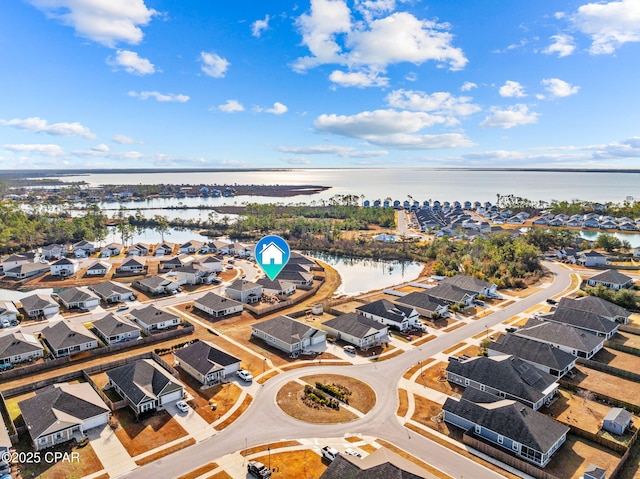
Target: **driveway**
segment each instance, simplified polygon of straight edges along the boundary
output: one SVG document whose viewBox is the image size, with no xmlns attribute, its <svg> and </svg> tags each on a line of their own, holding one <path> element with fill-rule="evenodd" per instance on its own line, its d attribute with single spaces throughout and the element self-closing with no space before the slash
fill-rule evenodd
<svg viewBox="0 0 640 479">
<path fill-rule="evenodd" d="M 165 409 L 185 430 L 185 431 L 197 441 L 200 441 L 212 435 L 215 431 L 205 420 L 190 407 L 186 413 L 179 410 L 176 405 L 176 401 L 166 405 Z"/>
</svg>

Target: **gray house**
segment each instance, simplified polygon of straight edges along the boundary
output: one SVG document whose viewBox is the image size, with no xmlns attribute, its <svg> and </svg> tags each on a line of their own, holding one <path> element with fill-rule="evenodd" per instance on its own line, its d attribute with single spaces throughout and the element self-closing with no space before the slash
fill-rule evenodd
<svg viewBox="0 0 640 479">
<path fill-rule="evenodd" d="M 211 386 L 219 383 L 232 374 L 238 371 L 240 367 L 241 360 L 215 347 L 211 344 L 205 341 L 196 341 L 188 346 L 179 349 L 173 352 L 177 364 L 186 372 L 192 376 L 205 387 Z"/>
<path fill-rule="evenodd" d="M 407 294 L 394 301 L 398 304 L 413 308 L 422 316 L 428 318 L 432 318 L 434 314 L 440 317 L 445 317 L 448 313 L 448 309 L 449 303 L 431 296 L 426 292 L 415 291 Z"/>
<path fill-rule="evenodd" d="M 596 286 L 601 285 L 609 289 L 618 290 L 625 288 L 629 288 L 633 287 L 633 278 L 623 274 L 615 270 L 609 269 L 593 276 L 586 281 L 589 286 Z"/>
<path fill-rule="evenodd" d="M 238 279 L 226 288 L 225 293 L 230 298 L 243 303 L 250 304 L 259 301 L 263 294 L 263 289 L 261 285 L 254 282 L 251 282 L 246 280 Z"/>
<path fill-rule="evenodd" d="M 617 435 L 622 435 L 630 424 L 632 420 L 632 416 L 631 413 L 623 408 L 615 407 L 614 406 L 604 418 L 602 427 L 604 430 Z"/>
<path fill-rule="evenodd" d="M 474 388 L 467 388 L 459 401 L 449 397 L 443 406 L 444 421 L 457 426 L 521 458 L 542 467 L 546 466 L 554 453 L 565 441 L 570 428 L 516 401 L 501 398 Z"/>
<path fill-rule="evenodd" d="M 166 311 L 158 309 L 152 305 L 147 306 L 147 307 L 131 311 L 131 315 L 135 321 L 147 334 L 177 326 L 181 323 L 180 317 Z"/>
<path fill-rule="evenodd" d="M 43 357 L 43 347 L 32 335 L 19 332 L 14 332 L 0 336 L 0 365 L 17 364 L 26 361 L 37 359 Z"/>
<path fill-rule="evenodd" d="M 631 313 L 624 308 L 599 297 L 595 296 L 586 296 L 586 297 L 575 299 L 565 298 L 561 298 L 558 307 L 573 309 L 593 313 L 618 323 L 624 324 L 628 323 L 629 319 Z"/>
<path fill-rule="evenodd" d="M 109 345 L 132 340 L 137 340 L 140 336 L 140 328 L 131 322 L 125 319 L 120 317 L 113 313 L 109 313 L 109 314 L 100 319 L 93 322 L 93 326 L 96 333 L 103 341 Z"/>
<path fill-rule="evenodd" d="M 48 317 L 58 313 L 59 311 L 59 306 L 57 302 L 55 302 L 51 296 L 38 293 L 22 298 L 21 303 L 24 310 L 28 317 Z"/>
<path fill-rule="evenodd" d="M 326 338 L 326 333 L 301 322 L 296 321 L 289 317 L 283 315 L 258 323 L 252 325 L 252 335 L 263 340 L 268 344 L 285 352 L 295 354 L 307 350 L 324 350 Z"/>
<path fill-rule="evenodd" d="M 41 330 L 42 338 L 44 342 L 52 354 L 56 357 L 62 357 L 97 348 L 98 346 L 98 341 L 97 337 L 81 324 L 63 320 L 51 325 L 47 326 Z"/>
<path fill-rule="evenodd" d="M 377 321 L 355 313 L 348 313 L 337 317 L 323 323 L 322 327 L 327 333 L 336 338 L 340 339 L 360 348 L 365 348 L 389 342 L 389 334 L 388 327 Z"/>
<path fill-rule="evenodd" d="M 531 319 L 527 321 L 526 325 L 513 333 L 518 336 L 549 344 L 575 356 L 589 359 L 595 355 L 604 345 L 604 338 L 565 324 Z"/>
<path fill-rule="evenodd" d="M 63 290 L 58 293 L 58 297 L 61 303 L 68 309 L 83 309 L 85 310 L 92 309 L 99 306 L 100 300 L 98 296 L 89 291 L 79 287 L 74 287 L 72 288 L 68 288 Z"/>
<path fill-rule="evenodd" d="M 194 307 L 206 313 L 215 318 L 227 316 L 233 314 L 239 313 L 243 311 L 243 303 L 216 294 L 211 291 L 202 297 L 194 301 Z"/>
<path fill-rule="evenodd" d="M 115 303 L 127 300 L 131 300 L 134 299 L 134 292 L 129 288 L 119 283 L 111 281 L 105 281 L 88 287 L 99 296 L 103 300 L 107 303 Z"/>
<path fill-rule="evenodd" d="M 553 313 L 540 315 L 537 318 L 544 320 L 563 324 L 577 328 L 607 339 L 611 338 L 616 333 L 619 324 L 592 312 L 578 310 L 559 306 Z"/>
<path fill-rule="evenodd" d="M 587 267 L 601 266 L 605 266 L 607 263 L 607 257 L 603 254 L 593 250 L 586 252 L 582 252 L 578 254 L 578 263 Z M 586 223 L 585 221 L 585 226 L 590 226 Z M 599 227 L 599 223 L 598 223 L 596 227 Z"/>
<path fill-rule="evenodd" d="M 418 312 L 414 308 L 398 304 L 397 305 L 385 299 L 381 299 L 373 302 L 356 308 L 357 313 L 386 325 L 400 330 L 405 331 L 413 327 L 418 327 L 421 325 Z"/>
<path fill-rule="evenodd" d="M 492 296 L 497 294 L 497 288 L 496 284 L 469 276 L 461 274 L 450 277 L 448 277 L 442 280 L 441 284 L 450 284 L 474 293 L 477 295 Z"/>
</svg>

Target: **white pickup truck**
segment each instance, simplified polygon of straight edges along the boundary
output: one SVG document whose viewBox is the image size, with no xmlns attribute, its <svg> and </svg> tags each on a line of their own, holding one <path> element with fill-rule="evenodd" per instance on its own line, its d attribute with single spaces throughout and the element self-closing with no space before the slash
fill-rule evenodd
<svg viewBox="0 0 640 479">
<path fill-rule="evenodd" d="M 328 460 L 330 462 L 331 462 L 339 455 L 339 451 L 338 451 L 334 448 L 330 446 L 326 446 L 321 449 L 322 456 Z"/>
</svg>

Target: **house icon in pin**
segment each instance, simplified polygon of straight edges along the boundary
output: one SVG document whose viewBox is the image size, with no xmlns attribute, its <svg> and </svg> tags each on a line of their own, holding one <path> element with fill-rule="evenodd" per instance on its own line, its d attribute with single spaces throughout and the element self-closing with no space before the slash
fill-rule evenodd
<svg viewBox="0 0 640 479">
<path fill-rule="evenodd" d="M 266 265 L 280 265 L 283 263 L 283 259 L 284 251 L 277 245 L 273 242 L 271 242 L 264 246 L 260 252 L 261 258 L 261 264 Z"/>
</svg>

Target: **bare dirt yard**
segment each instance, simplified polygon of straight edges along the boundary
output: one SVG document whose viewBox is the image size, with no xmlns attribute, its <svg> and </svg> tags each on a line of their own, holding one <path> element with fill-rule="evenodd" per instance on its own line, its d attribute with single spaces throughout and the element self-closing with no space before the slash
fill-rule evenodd
<svg viewBox="0 0 640 479">
<path fill-rule="evenodd" d="M 595 434 L 599 431 L 602 421 L 610 409 L 610 407 L 595 401 L 585 400 L 576 394 L 561 388 L 559 391 L 560 395 L 551 406 L 542 408 L 541 412 L 545 414 L 550 414 L 555 419 L 571 427 L 576 427 L 585 431 Z"/>
<path fill-rule="evenodd" d="M 240 397 L 242 391 L 240 387 L 233 383 L 220 384 L 216 386 L 205 389 L 200 389 L 200 384 L 193 377 L 186 373 L 178 367 L 180 377 L 180 381 L 185 385 L 187 391 L 193 398 L 189 402 L 193 409 L 206 421 L 210 424 L 216 421 L 234 406 Z"/>
<path fill-rule="evenodd" d="M 283 452 L 278 452 L 267 455 L 260 456 L 253 459 L 271 467 L 275 472 L 274 477 L 281 479 L 319 478 L 328 467 L 322 459 L 320 455 L 308 449 Z"/>
<path fill-rule="evenodd" d="M 559 478 L 566 479 L 580 479 L 586 466 L 590 464 L 595 464 L 607 471 L 607 477 L 611 474 L 620 460 L 621 456 L 604 447 L 568 433 L 566 441 L 554 455 L 545 470 Z"/>
<path fill-rule="evenodd" d="M 426 385 L 425 386 L 442 393 L 452 396 L 455 394 L 461 394 L 465 390 L 459 386 L 452 384 L 445 380 L 439 380 L 446 377 L 445 371 L 448 363 L 444 362 L 440 362 L 425 370 L 420 382 L 420 383 Z"/>
<path fill-rule="evenodd" d="M 592 359 L 592 360 L 606 364 L 613 367 L 628 371 L 640 371 L 640 357 L 634 355 L 608 348 L 602 348 Z"/>
<path fill-rule="evenodd" d="M 640 407 L 640 385 L 635 382 L 627 380 L 580 365 L 575 367 L 576 377 L 572 379 L 567 380 L 582 389 L 585 389 L 604 396 L 614 398 Z"/>
<path fill-rule="evenodd" d="M 129 407 L 114 412 L 113 415 L 117 419 L 119 426 L 114 432 L 129 454 L 133 457 L 183 437 L 187 436 L 187 433 L 170 414 L 165 411 L 157 412 L 140 420 L 136 420 L 135 416 Z"/>
<path fill-rule="evenodd" d="M 626 332 L 618 331 L 609 341 L 613 343 L 619 344 L 640 350 L 640 335 L 636 335 L 631 333 Z"/>
</svg>

